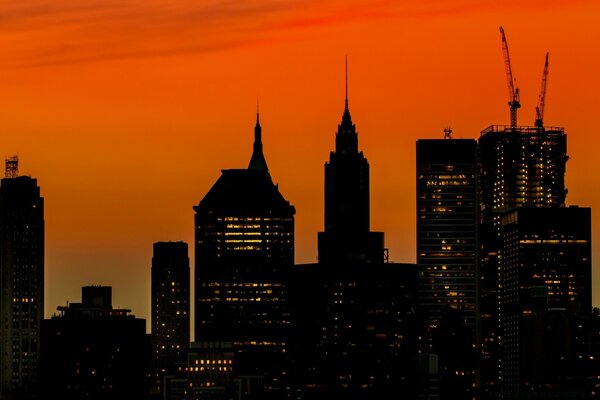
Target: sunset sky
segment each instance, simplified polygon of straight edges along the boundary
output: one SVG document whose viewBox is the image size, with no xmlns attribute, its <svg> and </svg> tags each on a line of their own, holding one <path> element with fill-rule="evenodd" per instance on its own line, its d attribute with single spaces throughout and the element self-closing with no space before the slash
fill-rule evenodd
<svg viewBox="0 0 600 400">
<path fill-rule="evenodd" d="M 193 267 L 193 206 L 199 202 L 219 176 L 221 169 L 246 167 L 251 154 L 257 97 L 259 101 L 265 153 L 272 177 L 288 200 L 296 207 L 296 263 L 316 262 L 317 232 L 323 228 L 323 165 L 332 149 L 344 106 L 344 57 L 349 56 L 349 107 L 359 135 L 359 144 L 371 166 L 371 230 L 384 231 L 392 262 L 415 262 L 415 141 L 419 138 L 442 138 L 444 128 L 451 125 L 455 138 L 475 138 L 490 124 L 509 124 L 508 98 L 499 29 L 502 24 L 507 34 L 513 69 L 521 94 L 520 124 L 533 125 L 545 54 L 551 52 L 545 124 L 566 127 L 570 159 L 567 165 L 568 204 L 593 207 L 594 305 L 600 305 L 600 172 L 597 161 L 600 148 L 600 3 L 596 0 L 408 0 L 404 1 L 234 0 L 29 0 L 25 2 L 0 1 L 0 155 L 19 155 L 21 173 L 37 178 L 45 200 L 46 238 L 46 317 L 67 301 L 79 301 L 81 285 L 113 285 L 113 305 L 132 309 L 138 317 L 150 318 L 150 271 L 153 242 L 182 239 L 190 244 L 190 259 Z"/>
</svg>

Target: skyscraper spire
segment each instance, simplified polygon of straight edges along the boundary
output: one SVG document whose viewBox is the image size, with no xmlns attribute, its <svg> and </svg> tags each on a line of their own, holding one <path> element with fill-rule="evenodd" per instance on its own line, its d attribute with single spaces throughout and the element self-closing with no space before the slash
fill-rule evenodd
<svg viewBox="0 0 600 400">
<path fill-rule="evenodd" d="M 345 79 L 345 106 L 342 120 L 338 128 L 338 132 L 336 136 L 336 151 L 343 153 L 354 153 L 358 152 L 358 144 L 356 130 L 350 115 L 348 103 L 348 66 L 347 57 L 346 55 L 345 66 L 345 70 L 346 74 Z"/>
<path fill-rule="evenodd" d="M 262 132 L 259 119 L 259 110 L 258 99 L 257 104 L 256 125 L 254 129 L 254 138 L 253 153 L 249 164 L 248 169 L 263 170 L 268 171 L 267 164 L 263 153 L 262 140 L 261 136 Z"/>
<path fill-rule="evenodd" d="M 345 73 L 346 71 L 345 80 L 345 90 L 346 88 L 345 95 L 345 110 L 348 110 L 348 60 L 346 55 L 345 62 Z"/>
</svg>

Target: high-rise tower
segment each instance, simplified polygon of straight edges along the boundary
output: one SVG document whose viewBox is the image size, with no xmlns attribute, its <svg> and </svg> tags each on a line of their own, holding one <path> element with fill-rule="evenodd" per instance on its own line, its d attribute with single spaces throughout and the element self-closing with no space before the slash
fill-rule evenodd
<svg viewBox="0 0 600 400">
<path fill-rule="evenodd" d="M 480 274 L 481 371 L 483 390 L 496 390 L 498 383 L 498 344 L 500 340 L 498 328 L 499 289 L 499 255 L 501 251 L 501 219 L 504 214 L 517 207 L 561 207 L 565 205 L 567 190 L 565 186 L 565 174 L 567 157 L 567 139 L 563 128 L 530 126 L 492 126 L 482 131 L 478 143 L 479 152 L 480 196 L 479 254 Z"/>
<path fill-rule="evenodd" d="M 318 245 L 319 263 L 328 264 L 347 261 L 370 262 L 375 263 L 384 261 L 384 236 L 382 232 L 370 232 L 370 221 L 369 164 L 363 153 L 358 151 L 358 137 L 355 126 L 352 121 L 348 105 L 347 83 L 344 113 L 336 135 L 336 142 L 335 151 L 330 153 L 330 160 L 325 165 L 325 223 L 324 232 L 320 232 L 318 236 Z"/>
<path fill-rule="evenodd" d="M 152 298 L 152 324 L 153 358 L 155 368 L 156 378 L 160 380 L 159 386 L 162 386 L 162 376 L 174 374 L 176 363 L 183 363 L 187 361 L 187 354 L 190 343 L 190 274 L 188 252 L 188 245 L 184 242 L 158 242 L 153 244 L 153 254 L 151 274 Z"/>
<path fill-rule="evenodd" d="M 282 374 L 282 368 L 286 347 L 286 331 L 287 323 L 285 275 L 294 264 L 294 208 L 281 194 L 270 176 L 262 149 L 261 128 L 257 114 L 254 149 L 248 168 L 223 170 L 221 176 L 195 208 L 195 337 L 198 342 L 232 342 L 235 355 L 236 374 L 265 376 L 267 386 L 272 385 Z"/>
<path fill-rule="evenodd" d="M 27 176 L 18 176 L 18 159 L 11 158 L 6 161 L 6 177 L 1 180 L 0 190 L 0 389 L 2 398 L 25 398 L 36 395 L 40 341 L 40 326 L 44 310 L 44 200 L 40 195 L 40 189 L 37 184 L 37 180 Z"/>
</svg>

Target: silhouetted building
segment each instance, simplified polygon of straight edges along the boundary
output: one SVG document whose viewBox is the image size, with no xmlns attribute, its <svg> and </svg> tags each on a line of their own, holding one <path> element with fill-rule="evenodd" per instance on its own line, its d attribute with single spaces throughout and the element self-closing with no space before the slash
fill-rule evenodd
<svg viewBox="0 0 600 400">
<path fill-rule="evenodd" d="M 287 271 L 294 265 L 294 208 L 281 194 L 271 178 L 262 150 L 261 129 L 257 115 L 255 131 L 254 151 L 248 168 L 223 170 L 221 176 L 198 205 L 194 207 L 195 218 L 195 337 L 197 342 L 232 342 L 236 359 L 235 374 L 264 377 L 267 388 L 272 391 L 279 387 L 279 381 L 284 373 L 287 327 L 289 320 L 286 304 L 285 280 Z"/>
<path fill-rule="evenodd" d="M 344 113 L 336 135 L 336 144 L 335 151 L 330 153 L 330 160 L 325 165 L 325 223 L 324 232 L 318 233 L 318 250 L 319 264 L 333 264 L 345 261 L 381 263 L 386 256 L 384 252 L 384 232 L 370 232 L 370 223 L 369 163 L 362 153 L 358 151 L 358 137 L 355 126 L 352 122 L 346 97 Z"/>
<path fill-rule="evenodd" d="M 423 139 L 417 141 L 417 262 L 419 273 L 419 300 L 420 310 L 427 314 L 429 339 L 429 351 L 434 351 L 439 357 L 440 394 L 442 398 L 471 398 L 475 381 L 477 278 L 477 145 L 474 139 L 452 139 L 448 130 L 448 139 Z"/>
<path fill-rule="evenodd" d="M 564 206 L 567 192 L 564 179 L 567 157 L 566 150 L 567 141 L 563 128 L 522 126 L 513 128 L 509 126 L 491 126 L 482 132 L 478 142 L 479 156 L 480 208 L 479 242 L 480 246 L 479 263 L 480 273 L 481 375 L 483 390 L 495 391 L 498 381 L 498 256 L 501 245 L 500 237 L 501 217 L 504 213 L 516 207 L 527 205 L 535 207 L 557 207 Z"/>
<path fill-rule="evenodd" d="M 368 399 L 389 396 L 408 398 L 416 398 L 418 357 L 416 304 L 417 300 L 417 273 L 415 264 L 378 263 L 370 265 L 351 263 L 341 264 L 339 269 L 327 268 L 320 264 L 297 265 L 290 276 L 290 309 L 292 314 L 291 347 L 292 360 L 291 377 L 293 392 L 298 399 Z"/>
<path fill-rule="evenodd" d="M 82 288 L 82 303 L 71 303 L 65 307 L 58 307 L 60 315 L 42 321 L 41 358 L 41 388 L 45 398 L 60 399 L 124 399 L 144 399 L 148 396 L 149 348 L 145 320 L 136 318 L 126 309 L 113 309 L 111 302 L 111 287 L 90 286 Z"/>
<path fill-rule="evenodd" d="M 165 375 L 172 375 L 175 371 L 175 363 L 186 362 L 190 339 L 190 273 L 187 242 L 156 242 L 153 247 L 151 294 L 152 304 L 152 325 L 153 359 L 158 388 L 162 387 L 162 380 Z"/>
<path fill-rule="evenodd" d="M 336 151 L 331 153 L 330 161 L 325 166 L 325 230 L 319 234 L 319 264 L 296 265 L 289 279 L 290 307 L 292 318 L 291 355 L 292 365 L 290 375 L 292 392 L 297 399 L 368 399 L 402 395 L 408 398 L 416 396 L 418 357 L 416 313 L 417 273 L 415 265 L 387 263 L 383 232 L 370 232 L 369 219 L 369 172 L 367 160 L 358 149 L 358 141 L 355 127 L 351 120 L 346 96 L 344 114 L 336 136 Z"/>
<path fill-rule="evenodd" d="M 0 398 L 25 398 L 36 396 L 37 386 L 40 340 L 40 323 L 43 318 L 44 306 L 44 200 L 40 195 L 40 189 L 37 184 L 37 180 L 26 176 L 18 176 L 18 160 L 14 157 L 6 160 L 6 177 L 1 180 L 0 189 Z"/>
<path fill-rule="evenodd" d="M 499 360 L 501 389 L 505 396 L 518 397 L 521 390 L 531 390 L 532 369 L 524 367 L 529 363 L 541 361 L 539 357 L 532 359 L 531 350 L 541 338 L 543 331 L 531 325 L 533 314 L 542 315 L 540 323 L 545 323 L 547 310 L 563 310 L 563 314 L 577 317 L 591 316 L 591 210 L 587 208 L 539 208 L 521 207 L 505 214 L 501 221 L 501 232 L 502 244 L 499 268 Z M 556 377 L 546 377 L 546 382 L 538 382 L 542 379 L 538 372 L 537 384 L 557 384 Z M 547 352 L 554 353 L 560 351 L 547 346 Z M 565 332 L 561 340 L 571 340 Z M 528 332 L 540 334 L 528 336 Z"/>
</svg>

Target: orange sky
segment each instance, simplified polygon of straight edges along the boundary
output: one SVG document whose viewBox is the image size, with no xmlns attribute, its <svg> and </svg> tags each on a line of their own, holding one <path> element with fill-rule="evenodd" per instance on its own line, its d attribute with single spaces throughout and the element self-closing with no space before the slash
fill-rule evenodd
<svg viewBox="0 0 600 400">
<path fill-rule="evenodd" d="M 392 261 L 415 262 L 415 140 L 442 137 L 443 128 L 451 125 L 457 138 L 477 138 L 481 130 L 492 124 L 508 124 L 507 92 L 498 26 L 503 25 L 508 37 L 514 73 L 521 90 L 520 124 L 533 124 L 545 52 L 551 51 L 545 123 L 566 127 L 570 159 L 567 166 L 568 203 L 592 207 L 595 238 L 599 233 L 600 173 L 595 163 L 600 143 L 595 127 L 600 106 L 600 3 L 593 0 L 545 0 L 533 1 L 435 0 L 407 1 L 229 0 L 182 1 L 166 0 L 31 0 L 23 2 L 0 1 L 0 153 L 20 156 L 21 173 L 37 177 L 46 201 L 46 316 L 51 315 L 59 304 L 80 299 L 80 286 L 88 284 L 113 285 L 114 305 L 130 308 L 140 317 L 149 318 L 151 243 L 161 240 L 184 240 L 193 244 L 193 205 L 197 204 L 225 168 L 245 168 L 251 154 L 256 98 L 260 98 L 265 153 L 272 175 L 286 198 L 296 206 L 296 262 L 316 261 L 316 234 L 323 226 L 323 165 L 334 146 L 334 135 L 343 111 L 345 54 L 349 57 L 350 109 L 359 134 L 359 145 L 371 164 L 372 229 L 385 231 Z M 594 244 L 594 305 L 600 305 L 600 242 Z"/>
</svg>

